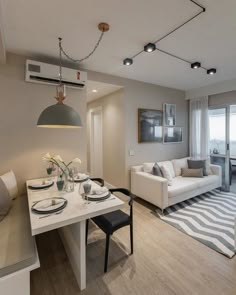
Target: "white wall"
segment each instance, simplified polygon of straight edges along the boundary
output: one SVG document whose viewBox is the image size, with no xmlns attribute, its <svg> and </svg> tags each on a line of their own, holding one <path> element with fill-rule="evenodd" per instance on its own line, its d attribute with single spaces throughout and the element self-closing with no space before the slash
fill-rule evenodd
<svg viewBox="0 0 236 295">
<path fill-rule="evenodd" d="M 88 72 L 89 80 L 124 86 L 124 95 L 123 99 L 124 103 L 120 105 L 119 114 L 125 120 L 125 124 L 122 130 L 125 137 L 120 136 L 121 141 L 123 137 L 125 149 L 123 156 L 125 160 L 125 168 L 123 172 L 125 178 L 122 184 L 126 187 L 129 187 L 130 183 L 129 177 L 130 171 L 130 167 L 133 165 L 140 164 L 146 161 L 159 161 L 188 156 L 189 151 L 188 136 L 188 101 L 185 100 L 185 95 L 183 91 L 168 88 L 127 79 L 112 76 L 94 72 Z M 177 106 L 177 125 L 184 128 L 184 142 L 177 144 L 170 144 L 164 145 L 160 143 L 152 143 L 138 144 L 138 127 L 137 114 L 138 108 L 148 108 L 162 110 L 162 103 L 175 103 Z M 118 123 L 114 129 L 114 136 L 121 131 Z M 135 156 L 129 156 L 128 153 L 129 149 L 133 149 L 135 153 Z M 116 158 L 116 162 L 117 164 L 120 158 Z M 122 174 L 120 174 L 120 179 L 122 179 Z M 113 165 L 114 170 L 116 166 Z"/>
<path fill-rule="evenodd" d="M 124 93 L 123 89 L 113 93 L 96 100 L 88 104 L 88 130 L 90 130 L 90 117 L 92 109 L 98 107 L 102 107 L 103 127 L 103 176 L 106 182 L 118 187 L 125 185 L 125 122 L 124 99 Z M 88 145 L 88 169 L 90 169 L 90 163 L 89 159 L 90 157 L 89 144 Z M 88 132 L 88 144 L 89 142 L 90 136 L 89 132 Z"/>
<path fill-rule="evenodd" d="M 25 68 L 25 58 L 10 54 L 7 57 L 7 64 L 0 66 L 0 164 L 0 174 L 4 173 L 10 169 L 14 169 L 22 191 L 24 184 L 27 179 L 38 177 L 46 175 L 46 171 L 41 158 L 45 152 L 58 153 L 67 160 L 77 156 L 81 158 L 82 162 L 81 170 L 86 170 L 87 166 L 86 147 L 86 96 L 85 91 L 68 89 L 66 103 L 74 108 L 79 112 L 84 126 L 80 129 L 48 129 L 36 127 L 37 120 L 42 110 L 55 103 L 55 87 L 51 86 L 29 83 L 24 82 Z"/>
<path fill-rule="evenodd" d="M 184 96 L 184 92 L 178 90 L 142 83 L 137 83 L 131 88 L 126 89 L 125 101 L 126 105 L 126 180 L 126 184 L 129 185 L 129 171 L 131 166 L 146 162 L 153 162 L 166 160 L 188 156 L 188 101 L 185 100 Z M 138 108 L 162 110 L 163 108 L 163 103 L 171 103 L 176 104 L 176 126 L 183 127 L 183 142 L 174 144 L 150 143 L 138 143 L 138 117 L 137 119 Z M 129 156 L 129 149 L 134 150 L 135 154 L 134 156 Z"/>
<path fill-rule="evenodd" d="M 152 162 L 166 160 L 188 156 L 189 149 L 188 138 L 188 101 L 185 100 L 184 96 L 184 92 L 172 89 L 144 83 L 137 83 L 132 87 L 125 89 L 126 117 L 126 173 L 127 185 L 129 182 L 129 171 L 131 166 L 146 162 Z M 162 110 L 163 108 L 163 103 L 171 103 L 176 104 L 176 126 L 183 127 L 183 142 L 174 144 L 152 143 L 138 143 L 138 117 L 137 119 L 138 108 Z M 129 156 L 129 149 L 134 150 L 135 154 L 134 156 Z"/>
</svg>

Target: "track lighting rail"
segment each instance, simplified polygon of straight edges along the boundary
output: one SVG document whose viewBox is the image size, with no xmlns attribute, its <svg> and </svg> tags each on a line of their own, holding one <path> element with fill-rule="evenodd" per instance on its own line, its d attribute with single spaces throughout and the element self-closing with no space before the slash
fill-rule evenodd
<svg viewBox="0 0 236 295">
<path fill-rule="evenodd" d="M 124 59 L 123 64 L 126 65 L 132 65 L 133 63 L 133 59 L 140 55 L 141 54 L 146 51 L 147 52 L 151 52 L 155 50 L 159 51 L 172 57 L 187 63 L 191 65 L 192 68 L 200 68 L 205 69 L 208 75 L 208 69 L 202 66 L 201 67 L 201 63 L 197 62 L 194 62 L 200 65 L 198 67 L 193 67 L 192 64 L 194 64 L 190 61 L 180 57 L 176 55 L 159 48 L 156 46 L 159 42 L 163 40 L 184 26 L 185 25 L 189 23 L 196 18 L 206 11 L 206 10 L 207 9 L 197 2 L 193 0 L 188 0 L 191 2 L 196 6 L 200 8 L 201 10 L 189 19 L 163 36 L 157 40 L 152 43 L 147 43 L 149 44 L 145 45 L 143 50 L 141 50 L 132 56 L 132 57 Z M 149 51 L 146 50 L 146 47 L 152 45 L 153 49 L 154 47 L 156 49 Z M 215 71 L 211 71 L 211 75 L 212 74 L 216 73 L 216 69 L 212 69 Z"/>
</svg>

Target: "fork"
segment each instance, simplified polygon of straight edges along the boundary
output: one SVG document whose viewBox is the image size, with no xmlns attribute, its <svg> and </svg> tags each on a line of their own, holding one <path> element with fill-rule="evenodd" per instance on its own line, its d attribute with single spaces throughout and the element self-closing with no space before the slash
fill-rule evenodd
<svg viewBox="0 0 236 295">
<path fill-rule="evenodd" d="M 31 192 L 36 192 L 45 191 L 49 189 L 50 188 L 45 188 L 43 189 L 37 189 L 39 190 L 35 189 L 31 189 L 30 188 Z"/>
</svg>

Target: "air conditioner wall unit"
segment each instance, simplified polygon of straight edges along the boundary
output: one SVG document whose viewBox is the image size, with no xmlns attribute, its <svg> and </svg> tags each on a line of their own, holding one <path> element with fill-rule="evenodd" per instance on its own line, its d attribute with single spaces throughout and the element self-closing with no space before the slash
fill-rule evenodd
<svg viewBox="0 0 236 295">
<path fill-rule="evenodd" d="M 31 60 L 26 60 L 26 64 L 25 81 L 28 82 L 44 84 L 55 85 L 59 85 L 59 66 L 35 61 Z M 87 77 L 87 73 L 82 71 L 68 68 L 62 67 L 62 81 L 67 87 L 79 89 L 83 89 L 86 87 Z"/>
</svg>

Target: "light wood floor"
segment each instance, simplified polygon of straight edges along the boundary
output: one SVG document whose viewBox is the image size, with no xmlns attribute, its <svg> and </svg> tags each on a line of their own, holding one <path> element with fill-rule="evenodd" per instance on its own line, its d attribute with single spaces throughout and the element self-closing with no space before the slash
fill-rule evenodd
<svg viewBox="0 0 236 295">
<path fill-rule="evenodd" d="M 202 295 L 236 295 L 236 258 L 229 259 L 205 246 L 160 220 L 151 213 L 152 206 L 140 201 L 134 203 L 134 256 L 126 256 L 129 251 L 129 228 L 122 229 L 115 234 L 110 246 L 110 252 L 108 273 L 104 275 L 103 270 L 105 238 L 101 231 L 93 226 L 91 227 L 87 249 L 87 289 L 81 293 L 78 287 L 68 260 L 57 232 L 53 231 L 37 237 L 41 268 L 32 272 L 31 279 L 31 295 L 74 295 L 78 294 L 95 295 L 105 294 L 124 295 L 128 294 L 143 295 L 178 295 L 191 295 L 195 294 Z"/>
</svg>

